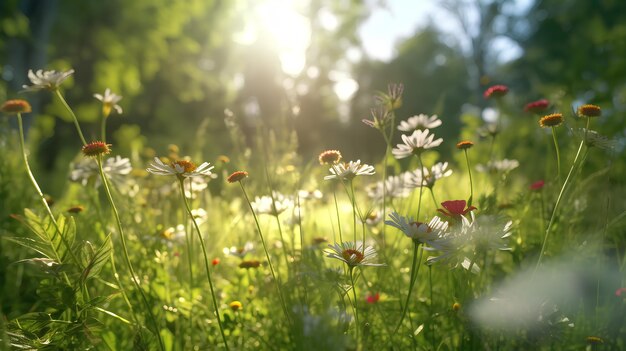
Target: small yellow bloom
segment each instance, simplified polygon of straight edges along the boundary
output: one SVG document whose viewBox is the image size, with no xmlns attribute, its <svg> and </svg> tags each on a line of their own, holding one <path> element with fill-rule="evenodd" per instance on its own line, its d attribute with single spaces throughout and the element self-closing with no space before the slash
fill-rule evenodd
<svg viewBox="0 0 626 351">
<path fill-rule="evenodd" d="M 456 148 L 462 150 L 468 149 L 472 147 L 473 147 L 474 143 L 470 141 L 464 140 L 465 141 L 460 141 L 460 142 L 456 144 Z"/>
<path fill-rule="evenodd" d="M 601 116 L 601 109 L 599 106 L 591 104 L 586 104 L 581 106 L 580 106 L 577 111 L 579 117 L 597 117 Z"/>
<path fill-rule="evenodd" d="M 235 312 L 237 312 L 243 308 L 243 306 L 241 302 L 239 301 L 232 301 L 229 305 L 230 308 Z"/>
<path fill-rule="evenodd" d="M 563 117 L 561 113 L 555 113 L 553 114 L 547 115 L 543 117 L 539 120 L 539 125 L 543 128 L 560 126 L 563 122 Z"/>
</svg>

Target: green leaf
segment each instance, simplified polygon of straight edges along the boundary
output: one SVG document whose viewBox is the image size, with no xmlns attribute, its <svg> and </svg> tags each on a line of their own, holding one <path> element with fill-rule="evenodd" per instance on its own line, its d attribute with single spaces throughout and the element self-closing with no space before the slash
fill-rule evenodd
<svg viewBox="0 0 626 351">
<path fill-rule="evenodd" d="M 54 256 L 47 244 L 37 240 L 31 238 L 19 237 L 9 237 L 5 239 L 35 251 L 39 253 L 47 258 L 51 258 Z"/>
<path fill-rule="evenodd" d="M 87 242 L 83 248 L 83 260 L 85 260 L 86 264 L 81 276 L 81 280 L 84 281 L 99 274 L 103 266 L 107 263 L 111 253 L 112 248 L 110 235 L 108 235 L 104 242 L 97 251 L 93 252 L 93 247 L 91 243 Z"/>
</svg>

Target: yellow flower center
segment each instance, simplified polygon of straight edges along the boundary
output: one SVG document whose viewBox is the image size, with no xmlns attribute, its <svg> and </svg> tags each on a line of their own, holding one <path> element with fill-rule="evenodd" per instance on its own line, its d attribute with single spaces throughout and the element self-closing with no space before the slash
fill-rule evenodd
<svg viewBox="0 0 626 351">
<path fill-rule="evenodd" d="M 185 173 L 189 173 L 194 171 L 197 167 L 193 162 L 185 160 L 178 160 L 180 161 L 176 161 L 172 162 L 172 166 L 175 167 L 175 165 L 177 165 L 183 168 L 184 172 Z"/>
<path fill-rule="evenodd" d="M 360 263 L 364 258 L 364 256 L 362 252 L 358 250 L 352 249 L 346 249 L 342 251 L 342 256 L 346 261 L 354 263 Z"/>
</svg>

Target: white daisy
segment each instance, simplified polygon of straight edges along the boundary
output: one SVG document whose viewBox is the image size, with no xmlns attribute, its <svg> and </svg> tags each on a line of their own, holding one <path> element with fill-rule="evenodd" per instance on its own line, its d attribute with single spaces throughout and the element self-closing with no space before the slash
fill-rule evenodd
<svg viewBox="0 0 626 351">
<path fill-rule="evenodd" d="M 255 197 L 255 201 L 251 203 L 252 207 L 257 214 L 267 214 L 277 216 L 286 210 L 294 207 L 294 203 L 292 199 L 278 192 L 273 192 L 273 196 L 266 195 L 261 197 Z"/>
<path fill-rule="evenodd" d="M 335 243 L 334 245 L 328 245 L 331 250 L 325 251 L 327 257 L 334 258 L 342 261 L 348 265 L 351 268 L 358 266 L 384 266 L 384 264 L 374 263 L 373 261 L 376 257 L 376 252 L 374 248 L 370 246 L 364 247 L 361 241 L 349 242 Z"/>
<path fill-rule="evenodd" d="M 401 198 L 408 197 L 411 191 L 408 185 L 410 181 L 408 178 L 408 174 L 406 172 L 396 176 L 391 176 L 387 178 L 384 182 L 380 181 L 367 187 L 366 190 L 369 197 L 376 201 L 382 201 L 383 197 L 383 191 L 385 191 L 386 196 L 390 198 Z"/>
<path fill-rule="evenodd" d="M 68 77 L 74 73 L 73 69 L 63 72 L 58 72 L 54 70 L 44 71 L 40 69 L 35 72 L 31 70 L 28 71 L 28 77 L 32 84 L 31 86 L 23 85 L 23 89 L 26 91 L 36 91 L 45 89 L 48 90 L 54 90 L 58 88 L 62 82 L 66 80 Z"/>
<path fill-rule="evenodd" d="M 392 226 L 400 230 L 408 237 L 422 243 L 427 243 L 440 237 L 448 230 L 448 223 L 443 221 L 437 216 L 433 217 L 428 224 L 414 221 L 412 217 L 403 217 L 394 211 L 389 216 L 392 220 L 386 220 L 385 224 Z"/>
<path fill-rule="evenodd" d="M 209 176 L 213 173 L 210 171 L 215 167 L 204 161 L 200 166 L 197 166 L 192 162 L 185 160 L 174 161 L 167 165 L 162 162 L 157 156 L 146 170 L 156 175 L 171 176 L 175 176 L 181 179 L 192 177 L 200 177 Z"/>
<path fill-rule="evenodd" d="M 441 138 L 434 140 L 434 134 L 428 134 L 430 133 L 428 129 L 425 130 L 415 130 L 410 136 L 402 135 L 403 144 L 397 144 L 397 147 L 392 150 L 392 154 L 398 159 L 402 159 L 415 154 L 417 155 L 426 150 L 440 145 L 444 140 Z"/>
<path fill-rule="evenodd" d="M 409 118 L 407 121 L 401 121 L 399 126 L 397 128 L 401 131 L 408 132 L 412 132 L 416 130 L 422 130 L 435 128 L 441 125 L 442 121 L 438 117 L 437 115 L 429 116 L 424 114 L 420 114 Z"/>
<path fill-rule="evenodd" d="M 450 176 L 452 174 L 452 170 L 448 169 L 448 162 L 438 162 L 430 168 L 430 172 L 427 168 L 419 169 L 414 170 L 416 171 L 409 172 L 410 176 L 408 179 L 407 186 L 415 188 L 422 186 L 429 188 L 433 188 L 436 181 L 442 178 Z"/>
<path fill-rule="evenodd" d="M 74 164 L 70 174 L 70 180 L 74 182 L 80 182 L 84 187 L 92 181 L 95 187 L 101 186 L 101 181 L 97 162 L 91 159 L 82 159 L 82 160 Z M 118 156 L 107 158 L 103 163 L 103 170 L 109 180 L 117 186 L 121 186 L 126 181 L 126 176 L 130 174 L 132 170 L 132 167 L 129 159 Z"/>
<path fill-rule="evenodd" d="M 118 104 L 118 103 L 123 97 L 111 92 L 111 91 L 108 87 L 103 94 L 105 95 L 97 94 L 92 95 L 97 99 L 103 103 L 103 108 L 107 117 L 113 107 L 118 114 L 122 114 L 123 110 Z"/>
<path fill-rule="evenodd" d="M 487 173 L 507 173 L 519 166 L 519 162 L 516 160 L 503 159 L 504 160 L 493 161 L 489 161 L 486 165 L 478 164 L 475 169 L 480 172 Z"/>
<path fill-rule="evenodd" d="M 340 179 L 343 180 L 351 180 L 357 176 L 362 175 L 372 175 L 376 173 L 373 166 L 365 164 L 361 164 L 360 160 L 356 161 L 351 161 L 347 163 L 340 163 L 334 166 L 329 169 L 331 175 L 325 176 L 324 180 Z"/>
</svg>

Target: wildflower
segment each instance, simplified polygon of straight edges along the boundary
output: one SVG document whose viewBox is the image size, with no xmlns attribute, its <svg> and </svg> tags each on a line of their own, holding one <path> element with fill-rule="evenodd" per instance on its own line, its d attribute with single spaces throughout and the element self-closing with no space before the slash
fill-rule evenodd
<svg viewBox="0 0 626 351">
<path fill-rule="evenodd" d="M 232 183 L 239 182 L 247 177 L 248 177 L 248 172 L 244 171 L 234 171 L 227 179 L 228 183 Z"/>
<path fill-rule="evenodd" d="M 164 230 L 160 233 L 162 238 L 167 242 L 168 246 L 171 246 L 172 242 L 178 242 L 185 238 L 186 234 L 185 230 L 185 226 L 183 224 L 179 224 L 175 226 L 177 227 L 170 227 Z"/>
<path fill-rule="evenodd" d="M 320 164 L 336 164 L 340 161 L 342 157 L 341 153 L 337 150 L 327 150 L 319 154 L 319 160 Z"/>
<path fill-rule="evenodd" d="M 476 170 L 480 172 L 495 173 L 506 173 L 518 167 L 520 163 L 516 160 L 503 159 L 498 161 L 490 161 L 485 165 L 480 164 L 476 166 Z"/>
<path fill-rule="evenodd" d="M 31 86 L 23 85 L 23 89 L 26 91 L 51 90 L 56 90 L 64 80 L 74 73 L 73 69 L 63 72 L 58 72 L 54 70 L 44 71 L 40 69 L 35 72 L 31 70 L 28 71 L 28 77 L 32 84 Z"/>
<path fill-rule="evenodd" d="M 348 242 L 336 243 L 333 245 L 328 245 L 331 250 L 326 251 L 327 257 L 334 258 L 344 262 L 351 268 L 358 266 L 383 266 L 383 264 L 374 263 L 373 261 L 376 257 L 376 252 L 374 248 L 370 246 L 364 247 L 362 242 L 358 241 L 359 242 Z"/>
<path fill-rule="evenodd" d="M 604 136 L 593 130 L 588 130 L 584 128 L 581 128 L 573 133 L 577 135 L 582 139 L 586 137 L 585 141 L 585 145 L 589 147 L 595 147 L 606 150 L 614 148 L 616 143 L 615 141 Z"/>
<path fill-rule="evenodd" d="M 478 209 L 473 206 L 466 207 L 466 200 L 448 200 L 450 201 L 445 201 L 440 204 L 445 208 L 436 210 L 446 216 L 456 220 L 460 220 L 462 216 L 464 216 L 471 211 Z"/>
<path fill-rule="evenodd" d="M 424 130 L 415 130 L 410 136 L 402 135 L 403 144 L 397 144 L 397 147 L 392 150 L 393 155 L 398 159 L 405 158 L 414 154 L 417 155 L 428 149 L 438 146 L 443 142 L 442 138 L 434 140 L 434 134 L 429 134 L 429 129 Z"/>
<path fill-rule="evenodd" d="M 29 113 L 33 110 L 30 105 L 26 100 L 18 99 L 7 100 L 7 101 L 3 103 L 2 107 L 0 107 L 0 111 L 8 114 Z"/>
<path fill-rule="evenodd" d="M 164 164 L 157 156 L 146 170 L 151 173 L 158 175 L 168 176 L 173 175 L 181 179 L 192 177 L 200 177 L 212 175 L 211 171 L 214 167 L 207 162 L 203 162 L 200 166 L 197 166 L 192 162 L 185 160 L 172 161 L 169 165 Z"/>
<path fill-rule="evenodd" d="M 496 85 L 489 87 L 484 93 L 484 98 L 486 99 L 503 97 L 504 96 L 508 93 L 508 87 L 504 85 Z"/>
<path fill-rule="evenodd" d="M 499 127 L 497 123 L 488 123 L 478 129 L 478 132 L 479 136 L 483 138 L 488 137 L 495 137 L 500 131 Z"/>
<path fill-rule="evenodd" d="M 512 221 L 505 221 L 503 216 L 480 216 L 477 220 L 472 212 L 470 218 L 462 217 L 462 226 L 461 228 L 462 234 L 473 246 L 475 252 L 481 252 L 488 249 L 505 250 L 511 250 L 502 239 L 506 239 L 511 235 L 512 225 Z"/>
<path fill-rule="evenodd" d="M 389 198 L 401 198 L 408 197 L 410 193 L 408 173 L 395 176 L 391 176 L 387 178 L 384 182 L 380 181 L 367 187 L 366 191 L 369 197 L 377 201 L 382 201 L 383 197 L 383 191 Z"/>
<path fill-rule="evenodd" d="M 95 98 L 103 103 L 103 116 L 108 117 L 113 108 L 118 114 L 122 114 L 123 110 L 118 104 L 118 103 L 123 97 L 111 92 L 112 91 L 108 88 L 104 91 L 104 95 L 98 94 L 93 95 Z"/>
<path fill-rule="evenodd" d="M 334 166 L 329 169 L 331 175 L 325 176 L 324 180 L 340 179 L 341 180 L 351 180 L 357 176 L 362 175 L 371 175 L 375 174 L 374 167 L 370 165 L 365 164 L 361 164 L 361 160 L 351 161 L 347 163 L 341 163 Z"/>
<path fill-rule="evenodd" d="M 386 220 L 384 223 L 400 230 L 408 237 L 416 241 L 423 243 L 433 240 L 442 235 L 448 228 L 448 223 L 443 221 L 437 216 L 433 217 L 428 224 L 414 221 L 412 217 L 403 217 L 394 211 L 389 216 L 392 220 Z"/>
<path fill-rule="evenodd" d="M 377 293 L 373 295 L 369 294 L 365 297 L 367 298 L 365 299 L 368 304 L 373 304 L 377 303 L 380 299 L 380 295 L 377 291 Z"/>
<path fill-rule="evenodd" d="M 374 226 L 381 222 L 383 220 L 382 213 L 381 211 L 377 210 L 370 210 L 365 216 L 365 223 L 369 226 Z"/>
<path fill-rule="evenodd" d="M 402 96 L 404 88 L 403 83 L 392 83 L 387 85 L 388 91 L 386 94 L 381 92 L 375 98 L 378 104 L 382 105 L 386 110 L 390 111 L 395 110 L 401 107 L 402 103 Z"/>
<path fill-rule="evenodd" d="M 423 186 L 432 189 L 434 186 L 437 180 L 450 176 L 452 174 L 452 170 L 447 169 L 448 165 L 448 162 L 438 162 L 431 167 L 429 172 L 428 168 L 417 169 L 409 173 L 410 175 L 408 183 L 409 187 L 419 187 Z"/>
<path fill-rule="evenodd" d="M 96 157 L 102 155 L 109 154 L 111 151 L 110 146 L 112 145 L 101 141 L 94 141 L 88 144 L 87 144 L 82 147 L 82 152 L 85 156 L 90 157 Z"/>
<path fill-rule="evenodd" d="M 229 305 L 232 311 L 236 312 L 243 308 L 243 306 L 241 302 L 239 301 L 232 301 Z"/>
<path fill-rule="evenodd" d="M 256 268 L 260 267 L 261 264 L 260 261 L 256 260 L 244 260 L 237 266 L 240 268 L 248 269 L 252 268 Z"/>
<path fill-rule="evenodd" d="M 388 110 L 380 106 L 375 108 L 370 109 L 370 112 L 373 118 L 372 120 L 362 119 L 363 123 L 375 129 L 384 130 L 387 125 L 391 122 L 392 115 Z"/>
<path fill-rule="evenodd" d="M 430 116 L 423 114 L 410 117 L 407 121 L 401 121 L 399 126 L 397 128 L 401 131 L 408 132 L 412 132 L 416 130 L 420 130 L 431 129 L 435 128 L 441 125 L 442 121 L 435 115 Z"/>
<path fill-rule="evenodd" d="M 623 288 L 618 288 L 615 292 L 615 294 L 617 297 L 621 297 L 623 295 L 621 294 L 626 294 L 626 288 L 622 287 Z"/>
<path fill-rule="evenodd" d="M 96 187 L 100 187 L 101 183 L 98 164 L 88 159 L 83 159 L 72 165 L 72 169 L 70 173 L 70 181 L 74 182 L 78 182 L 85 186 L 91 182 Z M 120 187 L 126 180 L 125 177 L 131 173 L 132 167 L 129 159 L 117 155 L 114 157 L 107 158 L 102 165 L 103 171 L 111 182 Z"/>
<path fill-rule="evenodd" d="M 456 144 L 456 148 L 461 150 L 465 150 L 470 148 L 473 147 L 474 143 L 470 141 L 464 140 L 465 141 L 461 141 Z"/>
<path fill-rule="evenodd" d="M 556 127 L 562 124 L 563 122 L 563 117 L 561 113 L 556 113 L 548 115 L 547 115 L 543 117 L 539 120 L 539 125 L 543 128 L 552 127 Z"/>
<path fill-rule="evenodd" d="M 211 262 L 212 266 L 215 266 L 219 264 L 220 263 L 220 259 L 218 258 L 214 258 Z"/>
<path fill-rule="evenodd" d="M 74 206 L 68 209 L 67 212 L 75 214 L 79 213 L 83 211 L 84 211 L 84 207 L 79 205 L 78 206 Z"/>
<path fill-rule="evenodd" d="M 252 242 L 246 242 L 246 243 L 243 247 L 233 246 L 229 248 L 224 248 L 223 251 L 224 254 L 227 255 L 238 257 L 242 259 L 249 253 L 254 251 L 254 246 Z"/>
<path fill-rule="evenodd" d="M 319 190 L 315 189 L 316 190 L 299 190 L 298 193 L 298 197 L 301 199 L 306 200 L 311 199 L 315 199 L 319 200 L 323 197 L 323 193 Z"/>
<path fill-rule="evenodd" d="M 595 336 L 588 336 L 586 339 L 587 343 L 591 344 L 592 345 L 599 344 L 603 344 L 604 342 L 602 338 Z"/>
<path fill-rule="evenodd" d="M 537 114 L 543 112 L 548 109 L 549 105 L 549 101 L 545 99 L 542 99 L 529 103 L 525 105 L 524 110 L 525 112 L 529 112 Z"/>
<path fill-rule="evenodd" d="M 545 181 L 543 180 L 539 180 L 529 185 L 529 190 L 533 191 L 537 191 L 541 190 L 544 186 L 545 185 Z"/>
<path fill-rule="evenodd" d="M 454 304 L 453 302 L 452 309 L 453 311 L 458 312 L 461 308 L 461 304 L 457 302 L 455 302 Z"/>
<path fill-rule="evenodd" d="M 272 196 L 267 195 L 260 197 L 255 197 L 255 201 L 251 203 L 252 208 L 259 214 L 267 214 L 277 216 L 286 210 L 295 206 L 293 200 L 289 198 L 278 192 L 274 191 Z"/>
<path fill-rule="evenodd" d="M 579 117 L 597 117 L 601 116 L 601 109 L 599 106 L 591 104 L 586 104 L 581 106 L 577 108 L 577 113 Z"/>
</svg>

